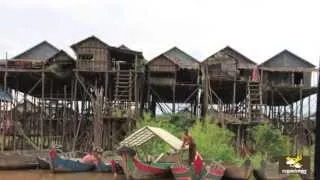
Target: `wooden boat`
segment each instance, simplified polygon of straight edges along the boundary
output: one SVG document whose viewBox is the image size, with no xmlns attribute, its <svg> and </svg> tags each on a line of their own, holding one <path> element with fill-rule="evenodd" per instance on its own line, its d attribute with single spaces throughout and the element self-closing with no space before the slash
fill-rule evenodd
<svg viewBox="0 0 320 180">
<path fill-rule="evenodd" d="M 38 163 L 20 163 L 18 164 L 12 164 L 0 165 L 0 170 L 23 170 L 36 169 L 40 166 L 39 165 Z"/>
<path fill-rule="evenodd" d="M 110 173 L 115 171 L 116 172 L 119 174 L 124 174 L 122 167 L 120 166 L 120 162 L 116 161 L 106 162 L 102 161 L 96 166 L 94 171 L 99 172 L 103 172 Z"/>
<path fill-rule="evenodd" d="M 250 160 L 246 160 L 242 166 L 241 167 L 230 164 L 223 163 L 222 165 L 226 168 L 226 170 L 224 174 L 223 179 L 234 180 L 248 180 L 252 174 L 253 172 L 253 168 Z"/>
<path fill-rule="evenodd" d="M 136 152 L 132 149 L 128 147 L 120 147 L 122 148 L 118 149 L 118 154 L 121 155 L 122 159 L 122 167 L 127 179 L 155 179 L 172 178 L 171 167 L 174 163 L 152 163 L 150 164 L 139 161 L 136 157 Z"/>
<path fill-rule="evenodd" d="M 264 160 L 262 160 L 260 164 L 261 165 L 260 169 L 252 171 L 254 175 L 257 180 L 288 180 L 290 175 L 283 174 L 279 174 L 279 164 L 277 163 L 269 163 Z"/>
<path fill-rule="evenodd" d="M 55 173 L 66 172 L 85 172 L 92 171 L 96 168 L 95 165 L 91 164 L 89 164 L 81 163 L 79 160 L 67 159 L 62 158 L 59 156 L 54 148 L 52 148 L 49 152 L 49 157 L 50 167 L 51 171 Z"/>
<path fill-rule="evenodd" d="M 42 169 L 50 169 L 50 162 L 48 158 L 44 158 L 39 156 L 38 155 L 37 160 L 39 164 L 39 168 Z"/>
<path fill-rule="evenodd" d="M 0 157 L 0 170 L 22 170 L 33 169 L 37 169 L 39 166 L 39 164 L 34 157 L 34 156 L 27 155 L 23 155 L 14 153 L 12 154 L 1 154 Z"/>
<path fill-rule="evenodd" d="M 37 159 L 36 157 L 38 164 L 39 162 L 39 168 L 42 169 L 50 169 L 50 160 L 48 156 L 37 156 Z M 60 154 L 64 156 L 59 156 L 64 159 L 66 159 L 63 157 L 68 157 L 73 156 L 80 157 L 84 156 L 84 153 L 80 152 L 68 152 L 62 153 L 62 152 L 61 150 L 59 154 Z M 72 160 L 80 160 L 80 158 L 72 158 Z M 56 149 L 59 153 L 59 149 L 56 148 Z M 70 159 L 69 157 L 68 159 Z"/>
<path fill-rule="evenodd" d="M 212 161 L 205 161 L 204 165 L 201 169 L 200 173 L 196 173 L 194 166 L 180 165 L 178 163 L 174 165 L 173 165 L 171 169 L 175 179 L 178 180 L 190 180 L 197 179 L 214 180 L 218 180 L 222 179 L 225 171 L 225 168 L 220 164 L 216 162 Z"/>
<path fill-rule="evenodd" d="M 82 163 L 80 162 L 80 158 L 72 158 L 68 159 L 57 155 L 54 151 L 55 150 L 51 150 L 50 155 L 50 159 L 52 160 L 47 160 L 43 158 L 38 157 L 39 165 L 40 163 L 43 168 L 46 168 L 48 164 L 49 166 L 53 172 L 88 172 L 86 171 L 101 172 L 110 173 L 114 171 L 115 171 L 119 174 L 123 173 L 122 169 L 118 162 L 114 161 L 113 163 L 111 162 L 107 162 L 101 161 L 98 165 L 94 164 L 88 164 Z"/>
</svg>

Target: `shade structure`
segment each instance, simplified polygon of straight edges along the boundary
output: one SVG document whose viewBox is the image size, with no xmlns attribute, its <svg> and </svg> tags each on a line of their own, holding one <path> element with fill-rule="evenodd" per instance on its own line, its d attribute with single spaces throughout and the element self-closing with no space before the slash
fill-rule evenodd
<svg viewBox="0 0 320 180">
<path fill-rule="evenodd" d="M 132 147 L 136 147 L 141 145 L 147 142 L 153 138 L 153 137 L 157 137 L 161 139 L 169 145 L 174 149 L 176 150 L 180 150 L 182 145 L 182 141 L 178 138 L 167 131 L 163 129 L 157 127 L 145 126 L 124 139 L 124 140 L 120 142 L 120 146 L 119 148 L 123 146 Z"/>
</svg>

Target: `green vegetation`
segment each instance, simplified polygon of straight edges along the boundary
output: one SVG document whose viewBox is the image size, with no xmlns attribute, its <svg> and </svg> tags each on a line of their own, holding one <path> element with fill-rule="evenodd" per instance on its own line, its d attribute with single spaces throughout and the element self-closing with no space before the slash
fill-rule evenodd
<svg viewBox="0 0 320 180">
<path fill-rule="evenodd" d="M 214 124 L 212 120 L 208 118 L 200 122 L 199 120 L 193 121 L 188 114 L 178 113 L 180 114 L 159 116 L 156 118 L 152 118 L 149 114 L 145 114 L 137 123 L 136 129 L 139 129 L 145 126 L 153 126 L 162 128 L 180 138 L 185 129 L 188 128 L 195 140 L 199 151 L 204 159 L 221 161 L 233 163 L 238 165 L 242 164 L 244 160 L 236 153 L 232 143 L 235 137 L 235 133 L 225 128 L 221 128 Z M 262 124 L 248 130 L 255 150 L 253 154 L 251 154 L 250 159 L 252 161 L 254 168 L 260 168 L 260 164 L 261 160 L 266 159 L 271 160 L 275 157 L 290 154 L 292 146 L 290 141 L 290 137 L 283 135 L 280 130 L 269 124 Z M 140 157 L 145 157 L 148 155 L 157 156 L 164 152 L 169 152 L 171 148 L 164 142 L 158 139 L 155 139 L 143 145 L 137 149 Z M 313 156 L 313 149 L 305 148 L 304 155 L 309 155 Z"/>
<path fill-rule="evenodd" d="M 198 148 L 201 153 L 202 156 L 206 159 L 221 161 L 230 162 L 238 164 L 242 162 L 234 150 L 233 146 L 232 145 L 232 140 L 235 136 L 235 134 L 229 130 L 218 127 L 216 124 L 211 123 L 206 119 L 205 118 L 204 122 L 196 121 L 196 122 L 192 128 L 191 133 L 195 139 Z"/>
<path fill-rule="evenodd" d="M 292 145 L 291 145 L 289 137 L 282 134 L 280 130 L 273 127 L 269 124 L 263 124 L 253 128 L 251 132 L 252 138 L 254 142 L 255 146 L 255 150 L 263 155 L 267 158 L 271 158 L 284 155 L 288 155 L 290 153 Z"/>
</svg>

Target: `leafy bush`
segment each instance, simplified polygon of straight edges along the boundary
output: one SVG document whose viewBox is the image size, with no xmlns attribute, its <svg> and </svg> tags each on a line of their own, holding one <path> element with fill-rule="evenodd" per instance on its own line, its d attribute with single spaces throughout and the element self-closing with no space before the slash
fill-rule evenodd
<svg viewBox="0 0 320 180">
<path fill-rule="evenodd" d="M 256 151 L 261 152 L 264 156 L 272 158 L 277 156 L 288 155 L 290 152 L 292 145 L 291 147 L 290 139 L 289 137 L 282 134 L 280 130 L 272 127 L 272 126 L 268 124 L 265 124 L 254 127 L 251 132 L 252 138 L 253 139 L 255 143 L 255 147 Z"/>
<path fill-rule="evenodd" d="M 192 128 L 191 132 L 193 137 L 196 141 L 197 147 L 203 157 L 203 158 L 213 160 L 218 160 L 230 162 L 240 164 L 241 160 L 236 154 L 232 145 L 232 140 L 235 136 L 234 133 L 226 129 L 221 128 L 214 124 L 209 122 L 208 120 L 204 120 L 204 122 L 196 121 L 196 122 Z"/>
</svg>

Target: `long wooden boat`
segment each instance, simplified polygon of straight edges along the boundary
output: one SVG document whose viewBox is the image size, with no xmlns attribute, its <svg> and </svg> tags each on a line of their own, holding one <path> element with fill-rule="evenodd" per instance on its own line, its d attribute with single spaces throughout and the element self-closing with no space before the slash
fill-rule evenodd
<svg viewBox="0 0 320 180">
<path fill-rule="evenodd" d="M 179 165 L 178 163 L 174 165 L 173 165 L 171 169 L 174 176 L 175 180 L 191 180 L 195 179 L 212 180 L 218 180 L 222 179 L 225 171 L 225 167 L 218 163 L 213 161 L 205 161 L 203 167 L 201 167 L 201 171 L 197 173 L 194 167 L 195 166 Z"/>
<path fill-rule="evenodd" d="M 222 165 L 226 168 L 226 170 L 224 174 L 223 179 L 234 180 L 248 180 L 252 174 L 253 172 L 253 167 L 250 160 L 246 160 L 242 166 L 241 167 L 230 164 L 223 163 Z"/>
<path fill-rule="evenodd" d="M 53 148 L 49 151 L 50 167 L 51 171 L 55 173 L 68 172 L 85 172 L 92 171 L 96 168 L 95 165 L 82 163 L 78 160 L 66 159 L 62 158 L 59 156 L 54 148 Z"/>
<path fill-rule="evenodd" d="M 34 163 L 30 162 L 31 163 L 26 163 L 12 164 L 0 165 L 0 170 L 25 170 L 36 169 L 40 166 L 39 165 L 38 163 Z"/>
<path fill-rule="evenodd" d="M 50 169 L 50 160 L 46 158 L 38 156 L 37 155 L 37 160 L 39 164 L 39 168 L 42 169 Z"/>
<path fill-rule="evenodd" d="M 33 169 L 37 169 L 39 166 L 39 164 L 33 156 L 27 155 L 21 155 L 13 153 L 14 154 L 1 154 L 0 157 L 0 170 L 22 170 Z"/>
<path fill-rule="evenodd" d="M 121 165 L 125 174 L 127 179 L 155 179 L 172 178 L 173 176 L 171 171 L 171 167 L 174 163 L 153 163 L 149 164 L 138 160 L 135 156 L 136 156 L 136 152 L 132 149 L 128 147 L 123 147 L 118 150 L 118 154 L 121 155 L 122 159 L 122 163 Z"/>
<path fill-rule="evenodd" d="M 39 160 L 40 167 L 45 168 L 49 165 L 49 169 L 50 168 L 55 172 L 85 172 L 89 171 L 98 172 L 110 173 L 115 171 L 119 174 L 123 174 L 123 171 L 119 163 L 120 162 L 115 161 L 111 162 L 100 161 L 99 165 L 93 164 L 89 165 L 89 164 L 82 163 L 80 162 L 80 158 L 73 158 L 69 159 L 59 156 L 52 150 L 54 152 L 50 152 L 50 156 L 51 160 L 48 160 L 45 158 L 38 157 L 38 162 Z M 53 159 L 55 158 L 54 162 L 53 163 Z"/>
<path fill-rule="evenodd" d="M 288 180 L 290 175 L 284 174 L 279 174 L 279 164 L 277 163 L 271 163 L 264 160 L 262 160 L 260 164 L 260 169 L 256 170 L 256 168 L 253 172 L 254 175 L 257 180 Z"/>
</svg>

